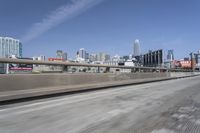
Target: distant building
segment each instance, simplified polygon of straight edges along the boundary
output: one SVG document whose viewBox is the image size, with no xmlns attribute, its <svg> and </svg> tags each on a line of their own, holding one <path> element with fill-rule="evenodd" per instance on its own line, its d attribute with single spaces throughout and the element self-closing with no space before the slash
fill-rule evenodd
<svg viewBox="0 0 200 133">
<path fill-rule="evenodd" d="M 130 56 L 123 56 L 124 61 L 126 61 L 130 59 Z"/>
<path fill-rule="evenodd" d="M 78 55 L 80 59 L 81 58 L 86 59 L 86 50 L 83 48 L 82 48 L 78 51 Z"/>
<path fill-rule="evenodd" d="M 110 61 L 111 58 L 109 54 L 103 53 L 102 52 L 98 54 L 97 57 L 98 62 L 99 61 L 104 61 L 102 62 L 109 61 Z"/>
<path fill-rule="evenodd" d="M 78 62 L 85 63 L 89 63 L 90 61 L 90 54 L 87 52 L 86 51 L 84 48 L 82 48 L 78 50 L 76 54 L 76 61 Z"/>
<path fill-rule="evenodd" d="M 196 62 L 195 53 L 190 53 L 191 63 L 191 69 L 194 70 L 195 70 L 196 66 Z"/>
<path fill-rule="evenodd" d="M 200 51 L 197 51 L 199 52 L 195 54 L 195 59 L 197 64 L 200 64 Z"/>
<path fill-rule="evenodd" d="M 16 39 L 9 37 L 0 37 L 0 57 L 3 58 L 8 58 L 12 56 L 13 55 L 19 58 L 23 57 L 22 56 L 22 43 L 17 39 Z M 0 63 L 0 73 L 6 73 L 6 64 L 4 64 Z"/>
<path fill-rule="evenodd" d="M 88 61 L 89 61 L 90 57 L 90 54 L 86 52 L 85 60 Z"/>
<path fill-rule="evenodd" d="M 98 53 L 97 56 L 97 61 L 103 61 L 103 53 Z"/>
<path fill-rule="evenodd" d="M 140 43 L 138 39 L 136 39 L 134 43 L 134 54 L 133 52 L 134 57 L 139 56 L 140 56 Z"/>
<path fill-rule="evenodd" d="M 162 48 L 161 50 L 151 51 L 150 51 L 147 53 L 143 55 L 143 66 L 154 67 L 162 67 L 164 64 L 164 58 L 163 53 L 164 55 Z"/>
<path fill-rule="evenodd" d="M 106 54 L 105 57 L 105 61 L 110 61 L 111 57 L 109 54 Z"/>
<path fill-rule="evenodd" d="M 185 61 L 190 61 L 190 58 L 189 57 L 185 57 L 184 60 Z"/>
<path fill-rule="evenodd" d="M 112 57 L 112 61 L 117 62 L 119 62 L 121 59 L 122 58 L 118 55 L 116 55 Z"/>
<path fill-rule="evenodd" d="M 44 61 L 46 60 L 46 57 L 43 55 L 39 55 L 41 56 L 35 56 L 34 55 L 33 60 Z"/>
<path fill-rule="evenodd" d="M 126 60 L 124 65 L 127 66 L 135 66 L 135 64 L 133 60 L 127 59 L 129 60 Z"/>
<path fill-rule="evenodd" d="M 182 60 L 184 61 L 180 61 L 180 67 L 184 69 L 191 69 L 192 65 L 192 62 L 190 61 L 186 61 Z"/>
<path fill-rule="evenodd" d="M 130 54 L 129 56 L 129 60 L 130 59 L 134 58 L 132 54 Z"/>
<path fill-rule="evenodd" d="M 200 49 L 198 52 L 194 53 L 195 52 L 190 53 L 191 69 L 194 70 L 200 70 Z"/>
<path fill-rule="evenodd" d="M 97 61 L 97 54 L 91 54 L 89 55 L 89 59 L 92 63 L 93 62 Z"/>
<path fill-rule="evenodd" d="M 174 59 L 174 50 L 168 50 L 167 55 L 167 61 L 173 61 Z"/>
<path fill-rule="evenodd" d="M 68 60 L 68 56 L 66 52 L 63 53 L 63 57 L 62 60 L 63 58 L 66 62 Z"/>
<path fill-rule="evenodd" d="M 63 72 L 64 68 L 63 66 L 53 65 L 33 65 L 33 72 L 35 72 L 44 73 L 42 72 L 46 73 L 50 72 L 51 73 Z M 48 58 L 48 61 L 52 61 L 61 62 L 65 61 L 64 59 L 60 58 Z M 45 56 L 41 56 L 37 57 L 33 57 L 33 60 L 43 61 L 45 60 Z"/>
<path fill-rule="evenodd" d="M 8 58 L 9 57 L 12 55 L 15 55 L 17 57 L 22 57 L 22 44 L 19 40 L 8 37 L 0 37 L 0 57 Z"/>
<path fill-rule="evenodd" d="M 62 51 L 63 50 L 57 50 L 56 53 L 56 58 L 63 59 L 65 62 L 67 59 L 67 53 Z"/>
<path fill-rule="evenodd" d="M 41 56 L 34 56 L 32 59 L 35 61 L 45 61 L 46 59 L 47 58 L 43 55 L 39 55 Z M 43 65 L 35 65 L 34 63 L 33 67 L 35 70 L 35 67 L 39 67 Z"/>
</svg>

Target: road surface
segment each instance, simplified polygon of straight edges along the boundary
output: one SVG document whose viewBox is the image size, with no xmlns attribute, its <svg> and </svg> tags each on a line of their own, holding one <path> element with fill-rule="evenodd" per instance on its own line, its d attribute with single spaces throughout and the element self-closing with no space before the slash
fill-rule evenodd
<svg viewBox="0 0 200 133">
<path fill-rule="evenodd" d="M 78 94 L 70 95 L 54 98 L 30 102 L 21 104 L 5 106 L 0 107 L 0 132 L 3 133 L 180 133 L 178 132 L 187 133 L 200 133 L 200 76 L 195 77 L 145 84 L 121 87 Z"/>
</svg>

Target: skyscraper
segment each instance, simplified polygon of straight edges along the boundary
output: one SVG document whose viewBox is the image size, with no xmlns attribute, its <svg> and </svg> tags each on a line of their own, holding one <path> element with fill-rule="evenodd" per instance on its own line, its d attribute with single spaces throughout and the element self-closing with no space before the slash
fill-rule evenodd
<svg viewBox="0 0 200 133">
<path fill-rule="evenodd" d="M 168 62 L 169 61 L 173 61 L 174 59 L 174 50 L 168 50 L 167 57 Z"/>
<path fill-rule="evenodd" d="M 0 57 L 3 58 L 8 58 L 14 55 L 14 56 L 18 57 L 22 57 L 22 45 L 20 41 L 19 40 L 8 37 L 0 37 Z M 0 73 L 6 73 L 6 64 L 4 64 L 0 63 Z"/>
<path fill-rule="evenodd" d="M 140 56 L 140 43 L 138 39 L 136 39 L 134 43 L 134 52 L 133 54 L 136 58 L 136 56 Z"/>
<path fill-rule="evenodd" d="M 8 37 L 0 37 L 0 57 L 1 57 L 7 58 L 13 55 L 15 55 L 17 57 L 22 57 L 22 44 L 19 40 Z"/>
<path fill-rule="evenodd" d="M 86 50 L 83 48 L 81 48 L 78 53 L 79 53 L 79 58 L 87 59 L 86 58 Z"/>
</svg>

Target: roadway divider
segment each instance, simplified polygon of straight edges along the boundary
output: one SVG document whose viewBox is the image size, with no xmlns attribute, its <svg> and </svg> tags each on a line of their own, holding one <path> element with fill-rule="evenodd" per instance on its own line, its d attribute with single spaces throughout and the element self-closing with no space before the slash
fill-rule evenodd
<svg viewBox="0 0 200 133">
<path fill-rule="evenodd" d="M 90 73 L 78 74 L 53 74 L 31 75 L 0 75 L 0 105 L 9 104 L 19 102 L 32 100 L 37 99 L 63 95 L 81 92 L 92 91 L 109 88 L 112 87 L 116 87 L 128 85 L 132 85 L 163 81 L 194 76 L 198 76 L 200 74 L 191 72 L 183 73 L 184 72 L 179 73 L 175 73 L 131 73 L 109 74 L 94 74 Z"/>
</svg>

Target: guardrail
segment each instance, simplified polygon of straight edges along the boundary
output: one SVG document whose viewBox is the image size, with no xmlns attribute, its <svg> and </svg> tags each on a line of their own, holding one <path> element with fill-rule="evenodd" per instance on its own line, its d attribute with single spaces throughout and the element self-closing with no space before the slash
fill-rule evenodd
<svg viewBox="0 0 200 133">
<path fill-rule="evenodd" d="M 38 61 L 22 59 L 18 59 L 4 58 L 0 58 L 0 63 L 19 64 L 26 64 L 43 65 L 53 65 L 68 66 L 72 66 L 89 67 L 96 67 L 101 68 L 101 67 L 110 69 L 111 68 L 128 69 L 146 70 L 157 71 L 155 70 L 162 71 L 167 71 L 172 72 L 170 71 L 179 72 L 190 72 L 193 70 L 177 69 L 169 69 L 161 67 L 148 67 L 132 66 L 120 66 L 110 65 L 94 64 L 79 63 L 67 62 L 51 61 Z"/>
</svg>

